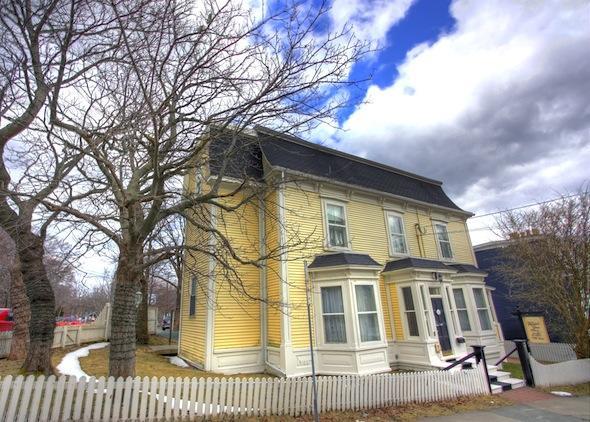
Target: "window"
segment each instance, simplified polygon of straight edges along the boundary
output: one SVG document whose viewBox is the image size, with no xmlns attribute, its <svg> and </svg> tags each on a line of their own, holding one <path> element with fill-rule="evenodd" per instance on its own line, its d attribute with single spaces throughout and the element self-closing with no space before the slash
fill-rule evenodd
<svg viewBox="0 0 590 422">
<path fill-rule="evenodd" d="M 328 234 L 328 245 L 331 247 L 347 248 L 348 246 L 345 210 L 344 206 L 332 203 L 326 203 L 326 218 Z"/>
<path fill-rule="evenodd" d="M 428 333 L 433 333 L 433 329 L 432 329 L 430 316 L 427 305 L 425 292 L 424 287 L 425 286 L 420 286 L 420 290 L 424 311 L 424 313 L 425 319 L 427 323 Z M 430 292 L 432 293 L 433 288 L 430 288 Z"/>
<path fill-rule="evenodd" d="M 192 276 L 190 288 L 189 309 L 189 316 L 194 316 L 196 313 L 196 298 L 197 282 L 197 278 Z"/>
<path fill-rule="evenodd" d="M 409 336 L 413 336 L 415 337 L 419 336 L 418 326 L 415 307 L 412 292 L 411 287 L 402 287 L 402 293 L 404 302 L 407 325 L 408 325 Z"/>
<path fill-rule="evenodd" d="M 462 331 L 471 331 L 471 328 L 466 304 L 463 289 L 459 288 L 457 289 L 453 289 L 457 313 L 458 315 L 460 324 Z"/>
<path fill-rule="evenodd" d="M 408 254 L 405 238 L 403 220 L 402 216 L 398 214 L 388 213 L 387 215 L 389 231 L 391 252 L 393 254 Z"/>
<path fill-rule="evenodd" d="M 380 336 L 378 318 L 373 285 L 356 285 L 355 289 L 357 304 L 357 308 L 360 332 L 361 342 L 378 341 L 380 340 Z"/>
<path fill-rule="evenodd" d="M 453 257 L 451 246 L 446 225 L 439 223 L 435 224 L 436 235 L 438 242 L 440 251 L 442 258 L 447 259 L 452 259 Z"/>
<path fill-rule="evenodd" d="M 456 318 L 456 311 L 454 307 L 453 302 L 451 297 L 450 288 L 447 288 L 443 290 L 445 290 L 450 311 L 451 315 L 452 325 L 455 333 L 459 332 L 458 331 L 457 329 Z"/>
<path fill-rule="evenodd" d="M 487 306 L 486 302 L 482 288 L 474 288 L 473 291 L 476 306 L 481 328 L 482 331 L 491 330 L 492 328 Z"/>
<path fill-rule="evenodd" d="M 342 290 L 340 286 L 334 286 L 332 287 L 321 287 L 321 293 L 325 343 L 347 343 Z"/>
</svg>

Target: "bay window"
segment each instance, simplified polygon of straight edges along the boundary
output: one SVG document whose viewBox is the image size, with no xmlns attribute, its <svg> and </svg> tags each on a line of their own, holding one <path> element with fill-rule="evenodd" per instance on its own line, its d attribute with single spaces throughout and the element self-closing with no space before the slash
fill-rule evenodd
<svg viewBox="0 0 590 422">
<path fill-rule="evenodd" d="M 454 288 L 453 291 L 455 301 L 456 309 L 462 331 L 471 331 L 471 327 L 465 299 L 464 293 L 462 288 Z"/>
<path fill-rule="evenodd" d="M 412 292 L 411 287 L 402 287 L 402 294 L 404 303 L 405 313 L 407 325 L 409 336 L 414 337 L 418 337 L 419 335 L 418 325 L 415 306 Z"/>
<path fill-rule="evenodd" d="M 321 287 L 321 296 L 325 343 L 345 343 L 347 342 L 342 289 L 340 286 Z"/>
<path fill-rule="evenodd" d="M 347 248 L 348 246 L 347 232 L 345 210 L 344 205 L 331 202 L 326 202 L 325 209 L 326 216 L 325 216 L 328 235 L 328 247 Z"/>
<path fill-rule="evenodd" d="M 392 255 L 398 254 L 402 254 L 404 255 L 408 253 L 406 242 L 402 215 L 393 213 L 387 213 L 387 217 L 390 241 L 390 249 Z"/>
<path fill-rule="evenodd" d="M 483 290 L 483 288 L 473 288 L 473 292 L 480 326 L 482 331 L 492 330 L 492 328 L 488 308 Z"/>
<path fill-rule="evenodd" d="M 435 223 L 436 238 L 438 243 L 440 253 L 443 259 L 452 259 L 453 255 L 450 241 L 446 225 L 442 223 Z"/>
<path fill-rule="evenodd" d="M 378 341 L 380 340 L 380 334 L 377 310 L 375 298 L 374 289 L 372 285 L 356 285 L 355 290 L 357 305 L 357 310 L 361 342 Z"/>
</svg>

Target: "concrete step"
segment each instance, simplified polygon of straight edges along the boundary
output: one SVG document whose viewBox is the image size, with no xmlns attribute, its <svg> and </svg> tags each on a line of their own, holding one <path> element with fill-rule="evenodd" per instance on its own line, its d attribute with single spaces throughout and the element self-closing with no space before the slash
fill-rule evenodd
<svg viewBox="0 0 590 422">
<path fill-rule="evenodd" d="M 511 376 L 512 375 L 508 372 L 495 370 L 493 371 L 488 371 L 489 376 L 492 377 L 496 377 L 496 380 L 501 381 L 507 378 L 510 378 Z"/>
<path fill-rule="evenodd" d="M 523 380 L 512 378 L 504 378 L 500 381 L 498 380 L 494 380 L 490 377 L 492 392 L 492 394 L 497 394 L 502 392 L 519 388 L 524 387 L 525 384 Z"/>
</svg>

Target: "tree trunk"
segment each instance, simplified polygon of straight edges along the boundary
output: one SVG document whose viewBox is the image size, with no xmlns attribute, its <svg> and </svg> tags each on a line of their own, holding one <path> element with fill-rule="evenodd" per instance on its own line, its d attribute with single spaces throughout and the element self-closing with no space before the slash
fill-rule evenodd
<svg viewBox="0 0 590 422">
<path fill-rule="evenodd" d="M 25 284 L 30 306 L 31 317 L 29 325 L 29 335 L 30 339 L 29 350 L 23 368 L 26 372 L 41 372 L 47 375 L 53 373 L 51 359 L 55 322 L 55 301 L 54 294 L 43 264 L 44 248 L 43 239 L 35 234 L 28 232 L 19 234 L 21 237 L 17 243 L 21 265 L 21 270 Z"/>
<path fill-rule="evenodd" d="M 136 266 L 132 264 L 133 260 L 125 256 L 126 252 L 121 250 L 115 280 L 114 300 L 111 321 L 111 332 L 109 362 L 109 375 L 116 377 L 126 377 L 135 375 L 136 326 L 137 309 L 136 304 L 136 294 L 139 288 L 139 279 L 141 276 L 136 270 Z"/>
<path fill-rule="evenodd" d="M 12 266 L 10 269 L 10 274 L 11 280 L 10 293 L 12 300 L 11 306 L 13 311 L 14 324 L 10 352 L 8 356 L 8 360 L 24 360 L 27 355 L 29 344 L 29 325 L 31 314 L 29 303 L 18 257 L 18 255 L 15 250 L 15 255 Z"/>
<path fill-rule="evenodd" d="M 148 324 L 148 288 L 147 277 L 143 276 L 140 280 L 140 289 L 142 296 L 142 300 L 138 308 L 138 312 L 136 326 L 136 338 L 138 344 L 148 344 L 149 339 Z"/>
</svg>

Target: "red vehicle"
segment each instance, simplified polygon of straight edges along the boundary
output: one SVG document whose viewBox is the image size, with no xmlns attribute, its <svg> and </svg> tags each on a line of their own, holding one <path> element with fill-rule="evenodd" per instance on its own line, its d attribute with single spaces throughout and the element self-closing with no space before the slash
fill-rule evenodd
<svg viewBox="0 0 590 422">
<path fill-rule="evenodd" d="M 71 316 L 59 317 L 58 317 L 56 322 L 56 326 L 77 326 L 82 324 L 80 318 L 73 316 L 69 315 Z"/>
<path fill-rule="evenodd" d="M 0 308 L 0 332 L 5 332 L 14 330 L 13 329 L 13 324 L 14 326 L 12 310 L 9 308 Z"/>
</svg>

